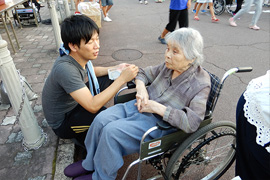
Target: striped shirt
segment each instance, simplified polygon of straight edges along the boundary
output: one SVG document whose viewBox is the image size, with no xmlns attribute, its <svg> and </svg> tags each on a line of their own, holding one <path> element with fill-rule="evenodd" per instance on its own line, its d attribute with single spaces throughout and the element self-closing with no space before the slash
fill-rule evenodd
<svg viewBox="0 0 270 180">
<path fill-rule="evenodd" d="M 192 66 L 180 75 L 172 80 L 172 74 L 173 70 L 168 69 L 164 62 L 160 65 L 156 66 L 150 66 L 143 69 L 141 68 L 136 78 L 142 81 L 146 84 L 152 83 L 147 88 L 149 95 L 149 99 L 161 103 L 167 107 L 162 120 L 166 121 L 175 127 L 181 129 L 186 132 L 189 133 L 196 131 L 204 118 L 206 107 L 207 100 L 210 90 L 211 84 L 210 77 L 206 71 L 200 66 L 194 65 Z"/>
</svg>

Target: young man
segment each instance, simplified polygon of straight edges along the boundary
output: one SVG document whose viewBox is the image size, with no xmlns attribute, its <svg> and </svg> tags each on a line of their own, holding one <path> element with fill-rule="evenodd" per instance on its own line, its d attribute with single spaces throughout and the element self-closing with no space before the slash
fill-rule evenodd
<svg viewBox="0 0 270 180">
<path fill-rule="evenodd" d="M 100 46 L 99 43 L 99 28 L 91 19 L 83 15 L 73 15 L 73 16 L 66 18 L 61 25 L 61 37 L 64 44 L 63 50 L 61 54 L 57 59 L 45 83 L 42 94 L 42 104 L 45 117 L 48 123 L 52 128 L 56 135 L 62 138 L 75 138 L 81 143 L 83 143 L 87 131 L 95 116 L 100 112 L 105 109 L 104 105 L 115 95 L 122 85 L 136 77 L 138 70 L 138 66 L 127 64 L 121 64 L 115 67 L 117 68 L 121 68 L 122 72 L 118 78 L 113 82 L 107 78 L 108 73 L 108 69 L 113 67 L 93 67 L 90 60 L 95 60 L 98 55 Z M 86 81 L 87 73 L 90 84 Z M 100 87 L 100 94 L 98 85 Z"/>
</svg>

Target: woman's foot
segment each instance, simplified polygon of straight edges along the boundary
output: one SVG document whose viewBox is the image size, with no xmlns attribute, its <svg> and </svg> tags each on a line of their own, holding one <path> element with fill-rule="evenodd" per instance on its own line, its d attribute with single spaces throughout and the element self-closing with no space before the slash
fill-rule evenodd
<svg viewBox="0 0 270 180">
<path fill-rule="evenodd" d="M 237 25 L 233 18 L 230 18 L 229 21 L 230 25 L 234 27 L 238 26 Z"/>
<path fill-rule="evenodd" d="M 64 169 L 64 174 L 68 177 L 77 177 L 83 174 L 91 172 L 86 170 L 82 167 L 82 160 L 79 161 L 74 163 L 73 163 L 68 166 Z"/>
<path fill-rule="evenodd" d="M 194 20 L 199 21 L 199 17 L 198 16 L 194 16 Z"/>
<path fill-rule="evenodd" d="M 259 30 L 261 30 L 259 29 L 261 28 L 256 25 L 252 26 L 249 26 L 250 29 Z"/>
<path fill-rule="evenodd" d="M 211 18 L 212 22 L 219 22 L 219 19 L 215 17 L 213 17 Z"/>
</svg>

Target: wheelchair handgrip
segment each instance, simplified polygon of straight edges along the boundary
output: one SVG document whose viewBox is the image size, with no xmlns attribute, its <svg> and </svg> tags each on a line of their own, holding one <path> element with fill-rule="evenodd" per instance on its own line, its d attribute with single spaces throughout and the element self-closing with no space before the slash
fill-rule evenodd
<svg viewBox="0 0 270 180">
<path fill-rule="evenodd" d="M 165 130 L 172 128 L 174 126 L 171 126 L 168 122 L 161 120 L 162 121 L 157 121 L 157 126 L 160 128 L 158 129 Z"/>
<path fill-rule="evenodd" d="M 254 69 L 251 67 L 239 67 L 236 69 L 238 69 L 237 73 L 248 72 L 250 72 Z"/>
<path fill-rule="evenodd" d="M 128 83 L 127 81 L 127 85 L 128 89 L 132 89 L 136 87 L 136 85 L 133 81 L 129 81 Z"/>
</svg>

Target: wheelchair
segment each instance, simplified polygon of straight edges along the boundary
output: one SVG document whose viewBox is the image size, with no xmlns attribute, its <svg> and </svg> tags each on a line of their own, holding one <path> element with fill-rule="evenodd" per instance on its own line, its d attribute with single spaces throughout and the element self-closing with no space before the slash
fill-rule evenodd
<svg viewBox="0 0 270 180">
<path fill-rule="evenodd" d="M 230 14 L 233 15 L 233 12 L 236 8 L 236 0 L 213 0 L 213 7 L 215 15 L 219 15 L 218 16 L 222 14 L 225 10 Z"/>
<path fill-rule="evenodd" d="M 141 176 L 141 166 L 143 161 L 150 163 L 155 169 L 159 171 L 159 175 L 149 178 L 150 180 L 162 178 L 166 180 L 175 179 L 189 179 L 193 180 L 198 179 L 219 179 L 229 168 L 235 160 L 236 132 L 236 127 L 234 123 L 227 121 L 212 122 L 212 114 L 214 110 L 222 88 L 225 81 L 228 76 L 235 73 L 248 72 L 252 71 L 252 67 L 240 67 L 238 68 L 233 68 L 227 71 L 221 80 L 212 73 L 208 72 L 211 78 L 211 88 L 207 103 L 207 108 L 205 117 L 197 131 L 189 134 L 181 130 L 157 139 L 153 139 L 149 141 L 145 141 L 146 137 L 152 132 L 158 129 L 168 129 L 172 127 L 170 124 L 164 121 L 160 122 L 155 126 L 146 131 L 141 140 L 140 147 L 139 158 L 131 163 L 128 167 L 122 179 L 125 180 L 130 169 L 136 164 L 138 164 L 138 174 L 137 179 L 139 180 Z M 123 93 L 124 91 L 135 87 L 134 83 L 128 83 L 127 86 L 119 90 L 114 99 L 115 104 L 126 102 L 135 98 L 136 92 Z"/>
</svg>

